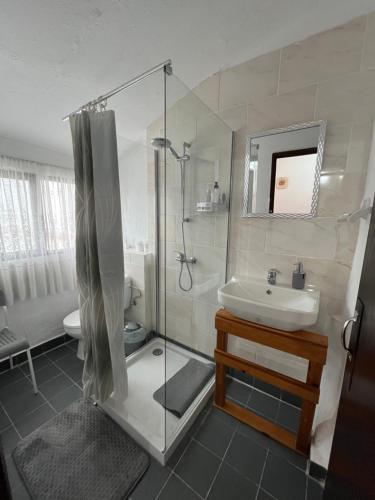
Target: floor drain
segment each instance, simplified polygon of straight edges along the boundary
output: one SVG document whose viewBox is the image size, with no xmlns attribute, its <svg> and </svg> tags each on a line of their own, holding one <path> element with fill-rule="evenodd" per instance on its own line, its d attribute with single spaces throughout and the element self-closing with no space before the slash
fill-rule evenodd
<svg viewBox="0 0 375 500">
<path fill-rule="evenodd" d="M 157 348 L 153 350 L 152 353 L 155 356 L 159 356 L 163 354 L 163 350 L 161 348 Z"/>
</svg>

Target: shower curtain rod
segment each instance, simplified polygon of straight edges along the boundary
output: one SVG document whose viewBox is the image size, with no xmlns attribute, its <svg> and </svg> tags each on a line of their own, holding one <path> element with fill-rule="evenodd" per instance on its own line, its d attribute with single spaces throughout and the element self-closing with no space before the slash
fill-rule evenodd
<svg viewBox="0 0 375 500">
<path fill-rule="evenodd" d="M 126 82 L 105 94 L 100 96 L 95 99 L 90 101 L 83 105 L 79 108 L 74 111 L 63 117 L 62 121 L 68 120 L 70 116 L 75 114 L 81 111 L 85 108 L 90 106 L 94 106 L 105 100 L 130 87 L 136 84 L 141 81 L 145 78 L 162 69 L 165 68 L 168 75 L 172 74 L 172 61 L 169 59 L 162 63 L 152 68 L 132 79 Z"/>
</svg>

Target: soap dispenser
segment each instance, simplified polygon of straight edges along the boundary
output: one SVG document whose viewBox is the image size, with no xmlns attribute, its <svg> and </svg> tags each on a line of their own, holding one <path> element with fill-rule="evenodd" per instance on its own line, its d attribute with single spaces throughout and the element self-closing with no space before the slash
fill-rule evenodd
<svg viewBox="0 0 375 500">
<path fill-rule="evenodd" d="M 303 267 L 303 263 L 298 261 L 295 265 L 295 270 L 293 271 L 292 278 L 292 288 L 297 289 L 304 289 L 305 285 L 305 273 Z"/>
</svg>

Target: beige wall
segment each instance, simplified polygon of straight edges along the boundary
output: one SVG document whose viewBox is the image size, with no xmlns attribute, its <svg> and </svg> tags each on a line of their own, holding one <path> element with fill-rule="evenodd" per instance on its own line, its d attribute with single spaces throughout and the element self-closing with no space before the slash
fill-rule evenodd
<svg viewBox="0 0 375 500">
<path fill-rule="evenodd" d="M 315 424 L 334 419 L 340 388 L 344 355 L 339 342 L 340 329 L 345 313 L 345 294 L 358 232 L 358 224 L 337 223 L 335 216 L 357 209 L 361 204 L 375 112 L 375 14 L 355 19 L 348 23 L 216 74 L 204 81 L 195 92 L 235 130 L 234 178 L 232 204 L 232 232 L 230 242 L 230 274 L 258 275 L 264 277 L 268 268 L 276 267 L 281 271 L 280 282 L 291 283 L 292 262 L 303 261 L 307 276 L 307 283 L 317 285 L 321 291 L 321 310 L 315 330 L 329 336 L 328 363 L 323 377 L 321 403 L 318 408 Z M 244 169 L 245 139 L 250 133 L 320 119 L 328 120 L 323 169 L 328 175 L 322 176 L 318 213 L 319 217 L 311 221 L 246 219 L 240 217 Z M 303 363 L 285 358 L 274 352 L 259 352 L 238 343 L 234 349 L 271 367 L 278 367 L 289 373 L 303 375 Z M 323 430 L 315 439 L 315 460 L 327 466 L 332 431 L 324 435 Z"/>
<path fill-rule="evenodd" d="M 126 321 L 135 321 L 143 324 L 148 331 L 153 330 L 152 317 L 152 305 L 153 301 L 152 296 L 151 277 L 151 263 L 152 257 L 150 253 L 139 252 L 134 249 L 125 249 L 124 254 L 125 272 L 131 278 L 132 292 L 132 299 L 130 308 L 124 312 Z"/>
<path fill-rule="evenodd" d="M 168 105 L 167 120 L 167 135 L 177 152 L 181 155 L 184 140 L 192 144 L 189 152 L 191 159 L 186 164 L 186 216 L 191 220 L 185 224 L 186 249 L 187 255 L 196 257 L 197 263 L 191 266 L 194 284 L 193 289 L 188 292 L 181 291 L 178 285 L 180 269 L 180 265 L 175 259 L 176 251 L 183 252 L 181 228 L 181 187 L 180 168 L 178 163 L 169 152 L 166 159 L 167 165 L 164 173 L 163 153 L 160 161 L 161 211 L 160 223 L 161 229 L 161 267 L 160 320 L 161 334 L 165 323 L 167 337 L 208 355 L 213 356 L 216 334 L 214 327 L 214 317 L 218 308 L 217 297 L 217 288 L 225 282 L 227 247 L 228 210 L 208 215 L 197 214 L 195 209 L 197 201 L 205 201 L 207 185 L 213 186 L 214 181 L 218 180 L 222 191 L 229 195 L 232 133 L 230 129 L 188 89 L 172 76 L 167 79 L 167 94 L 177 95 L 178 99 Z M 154 224 L 154 168 L 153 151 L 150 149 L 148 158 L 149 188 L 149 232 L 150 250 L 154 252 L 155 229 Z M 150 142 L 152 137 L 164 136 L 164 125 L 162 117 L 147 129 L 147 141 Z M 184 287 L 189 284 L 185 267 L 182 280 Z M 164 250 L 166 254 L 166 268 L 164 268 Z M 164 304 L 164 291 L 166 291 L 166 308 Z M 164 194 L 164 180 L 166 174 L 166 189 Z M 166 216 L 166 228 L 164 228 L 164 212 Z M 166 231 L 166 241 L 164 245 L 164 231 Z M 164 210 L 164 195 L 166 204 Z"/>
</svg>

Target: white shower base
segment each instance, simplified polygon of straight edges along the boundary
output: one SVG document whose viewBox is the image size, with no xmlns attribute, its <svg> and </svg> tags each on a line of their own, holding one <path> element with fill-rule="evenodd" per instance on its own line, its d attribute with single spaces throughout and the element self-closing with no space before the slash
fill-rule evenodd
<svg viewBox="0 0 375 500">
<path fill-rule="evenodd" d="M 192 358 L 208 363 L 206 359 L 167 341 L 158 338 L 151 341 L 138 351 L 126 358 L 128 381 L 128 396 L 125 402 L 120 405 L 112 396 L 101 407 L 130 435 L 158 461 L 163 465 L 165 464 L 208 400 L 214 389 L 214 377 L 209 381 L 182 417 L 178 418 L 165 409 L 153 399 L 153 394 L 164 382 L 165 373 L 164 364 L 166 355 L 166 380 L 170 378 Z M 153 355 L 153 351 L 158 348 L 163 349 L 163 354 L 159 356 Z"/>
</svg>

